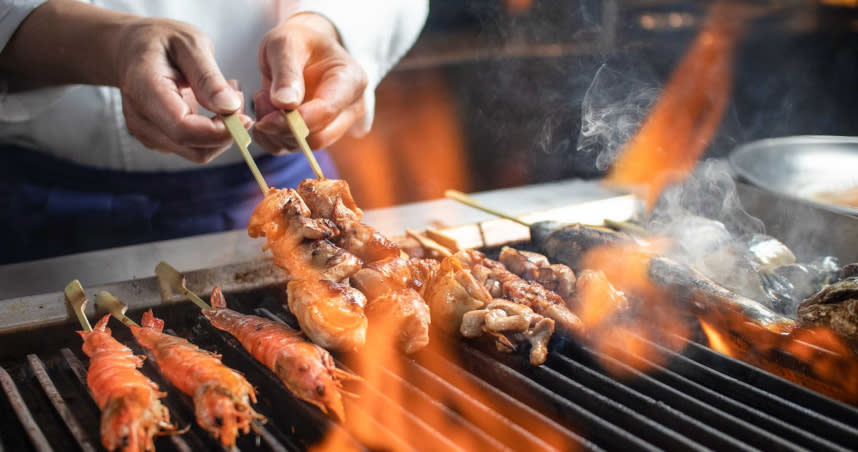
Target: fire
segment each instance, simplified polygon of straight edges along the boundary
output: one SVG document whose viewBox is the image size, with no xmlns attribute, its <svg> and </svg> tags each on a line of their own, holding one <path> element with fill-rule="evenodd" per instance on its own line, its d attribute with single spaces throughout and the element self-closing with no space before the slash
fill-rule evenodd
<svg viewBox="0 0 858 452">
<path fill-rule="evenodd" d="M 347 435 L 333 428 L 313 450 L 318 452 L 348 450 L 354 448 L 354 439 L 374 450 L 411 450 L 414 444 L 433 444 L 440 449 L 446 446 L 456 449 L 459 444 L 463 450 L 480 450 L 488 447 L 485 440 L 474 434 L 469 426 L 475 426 L 503 444 L 516 444 L 517 432 L 510 428 L 503 418 L 512 420 L 522 426 L 549 447 L 567 451 L 570 446 L 552 430 L 516 412 L 510 412 L 495 398 L 457 368 L 464 367 L 455 348 L 458 338 L 432 337 L 429 346 L 414 357 L 405 356 L 395 348 L 401 325 L 394 320 L 383 317 L 371 319 L 366 346 L 357 352 L 342 357 L 346 367 L 360 375 L 365 381 L 347 389 L 356 393 L 345 400 L 346 418 L 343 427 Z M 424 424 L 440 432 L 442 443 L 422 429 Z M 498 412 L 502 417 L 487 416 L 483 406 Z M 441 377 L 440 381 L 424 372 L 424 368 Z M 448 406 L 439 405 L 436 401 L 441 401 Z"/>
<path fill-rule="evenodd" d="M 719 2 L 711 10 L 708 21 L 676 68 L 657 102 L 637 134 L 626 144 L 607 179 L 610 184 L 642 188 L 647 205 L 652 207 L 665 186 L 683 178 L 690 172 L 712 139 L 724 113 L 731 92 L 732 54 L 748 13 L 746 8 L 730 3 Z"/>
<path fill-rule="evenodd" d="M 711 348 L 727 356 L 735 357 L 730 348 L 725 340 L 717 330 L 702 319 L 699 320 L 701 327 L 708 339 L 710 348 Z"/>
</svg>

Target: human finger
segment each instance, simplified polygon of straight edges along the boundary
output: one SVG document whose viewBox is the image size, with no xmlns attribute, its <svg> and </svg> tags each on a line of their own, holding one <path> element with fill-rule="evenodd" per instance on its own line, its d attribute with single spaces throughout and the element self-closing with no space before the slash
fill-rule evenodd
<svg viewBox="0 0 858 452">
<path fill-rule="evenodd" d="M 229 114 L 237 112 L 241 106 L 241 100 L 236 90 L 232 88 L 221 72 L 214 57 L 213 47 L 209 39 L 200 33 L 187 33 L 174 36 L 170 45 L 173 62 L 178 68 L 193 91 L 198 102 L 207 109 L 217 114 Z"/>
</svg>

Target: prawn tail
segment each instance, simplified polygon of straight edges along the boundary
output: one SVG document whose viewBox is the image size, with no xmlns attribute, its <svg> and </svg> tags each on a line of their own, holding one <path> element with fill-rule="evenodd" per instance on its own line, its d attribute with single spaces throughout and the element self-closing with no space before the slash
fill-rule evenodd
<svg viewBox="0 0 858 452">
<path fill-rule="evenodd" d="M 154 316 L 152 309 L 150 309 L 144 313 L 141 319 L 141 325 L 145 328 L 150 328 L 157 332 L 162 332 L 164 328 L 164 321 Z"/>
<path fill-rule="evenodd" d="M 213 289 L 211 295 L 210 299 L 210 303 L 213 309 L 217 310 L 226 308 L 226 302 L 221 290 L 219 286 L 215 285 Z"/>
</svg>

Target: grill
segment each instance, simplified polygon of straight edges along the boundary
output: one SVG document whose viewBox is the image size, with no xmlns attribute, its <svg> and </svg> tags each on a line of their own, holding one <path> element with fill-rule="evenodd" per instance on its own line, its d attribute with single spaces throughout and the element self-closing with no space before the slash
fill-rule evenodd
<svg viewBox="0 0 858 452">
<path fill-rule="evenodd" d="M 858 410 L 709 349 L 702 334 L 692 335 L 678 353 L 663 343 L 640 337 L 636 339 L 651 347 L 645 357 L 628 348 L 609 345 L 598 349 L 563 338 L 554 338 L 546 365 L 531 367 L 524 353 L 504 354 L 479 341 L 452 340 L 435 333 L 432 340 L 446 342 L 453 356 L 429 350 L 402 360 L 402 366 L 383 369 L 383 388 L 375 387 L 366 396 L 401 418 L 409 437 L 401 437 L 354 402 L 346 402 L 346 415 L 375 425 L 387 444 L 402 450 L 571 450 L 575 449 L 614 450 L 848 450 L 858 444 Z M 0 450 L 69 450 L 100 451 L 99 412 L 86 387 L 86 361 L 71 323 L 17 334 L 49 338 L 43 342 L 10 337 L 0 366 L 0 423 Z M 154 309 L 174 333 L 188 338 L 203 348 L 221 353 L 226 364 L 243 372 L 259 391 L 258 410 L 269 418 L 266 424 L 257 426 L 257 433 L 240 437 L 237 446 L 241 451 L 262 450 L 281 451 L 306 450 L 319 442 L 332 429 L 350 438 L 358 450 L 375 450 L 379 444 L 364 443 L 311 406 L 292 397 L 272 373 L 250 357 L 231 336 L 210 326 L 190 303 L 172 303 Z M 192 401 L 162 379 L 150 358 L 142 370 L 170 394 L 164 400 L 178 424 L 191 426 L 185 435 L 157 438 L 157 450 L 220 450 L 221 446 L 193 423 Z M 295 325 L 294 318 L 281 307 L 285 291 L 278 284 L 226 294 L 233 308 Z M 394 386 L 411 400 L 439 409 L 443 416 L 430 416 L 427 410 L 410 410 L 387 395 Z M 139 353 L 143 353 L 123 326 L 112 322 L 115 337 Z M 455 425 L 466 435 L 444 435 L 445 425 Z M 464 391 L 461 382 L 481 390 L 480 398 Z M 643 363 L 650 369 L 644 372 L 638 370 Z M 607 373 L 606 367 L 623 371 Z"/>
</svg>

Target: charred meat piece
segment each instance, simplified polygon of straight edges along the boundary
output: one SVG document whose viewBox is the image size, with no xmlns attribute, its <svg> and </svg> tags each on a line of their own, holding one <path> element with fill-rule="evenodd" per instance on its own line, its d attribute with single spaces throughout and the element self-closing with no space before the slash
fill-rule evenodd
<svg viewBox="0 0 858 452">
<path fill-rule="evenodd" d="M 510 352 L 516 349 L 514 342 L 529 342 L 531 346 L 530 355 L 530 362 L 534 365 L 544 364 L 548 351 L 547 347 L 554 330 L 554 321 L 535 313 L 526 306 L 502 299 L 494 299 L 485 308 L 465 313 L 463 317 L 460 332 L 465 337 L 473 338 L 488 334 L 496 338 L 496 345 L 500 351 Z"/>
<path fill-rule="evenodd" d="M 353 225 L 358 224 L 362 218 L 363 212 L 359 209 L 352 196 L 347 182 L 339 179 L 304 179 L 297 188 L 298 193 L 308 205 L 314 218 L 323 218 L 331 220 L 343 231 L 349 231 Z"/>
<path fill-rule="evenodd" d="M 350 229 L 342 233 L 337 239 L 337 243 L 345 249 L 367 262 L 373 262 L 388 258 L 401 256 L 399 247 L 376 230 L 370 226 L 359 223 L 354 223 Z"/>
<path fill-rule="evenodd" d="M 798 308 L 798 315 L 801 326 L 825 326 L 830 328 L 849 342 L 854 350 L 858 353 L 858 277 L 849 277 L 828 286 L 802 302 Z"/>
<path fill-rule="evenodd" d="M 411 258 L 408 264 L 411 271 L 411 283 L 413 288 L 422 296 L 425 294 L 426 287 L 428 283 L 440 269 L 440 263 L 434 259 Z"/>
<path fill-rule="evenodd" d="M 328 240 L 306 241 L 294 246 L 286 240 L 279 240 L 272 247 L 275 264 L 287 271 L 287 276 L 290 280 L 311 279 L 325 279 L 340 282 L 351 276 L 361 268 L 363 263 L 360 259 L 342 248 L 338 247 Z"/>
<path fill-rule="evenodd" d="M 315 343 L 329 349 L 347 351 L 354 350 L 365 344 L 367 326 L 368 322 L 364 310 L 367 298 L 359 291 L 349 286 L 328 280 L 293 280 L 287 284 L 288 308 L 296 317 L 303 332 Z"/>
<path fill-rule="evenodd" d="M 248 227 L 248 234 L 252 237 L 267 237 L 267 247 L 271 247 L 277 240 L 286 239 L 294 245 L 305 239 L 311 240 L 334 237 L 340 233 L 332 221 L 322 218 L 311 218 L 309 209 L 295 190 L 271 188 L 265 197 L 255 209 L 250 219 Z"/>
<path fill-rule="evenodd" d="M 616 289 L 611 283 L 602 271 L 584 270 L 579 275 L 576 286 L 577 293 L 581 296 L 593 301 L 593 300 L 608 304 L 607 306 L 569 306 L 574 309 L 586 320 L 588 320 L 588 325 L 603 322 L 605 318 L 594 318 L 595 316 L 602 317 L 629 310 L 630 305 L 626 296 L 622 291 Z M 583 312 L 586 309 L 588 313 L 586 317 Z"/>
<path fill-rule="evenodd" d="M 505 246 L 500 250 L 499 260 L 508 270 L 526 280 L 539 283 L 547 289 L 560 295 L 568 304 L 572 301 L 575 293 L 576 279 L 575 274 L 568 266 L 561 264 L 551 264 L 545 256 L 537 253 L 519 250 Z"/>
<path fill-rule="evenodd" d="M 583 330 L 583 326 L 579 318 L 569 310 L 564 300 L 557 294 L 548 290 L 537 283 L 526 281 L 509 271 L 499 262 L 489 259 L 480 252 L 473 250 L 463 250 L 454 255 L 464 264 L 469 266 L 477 280 L 486 287 L 491 287 L 490 291 L 496 290 L 499 284 L 503 298 L 527 306 L 537 313 L 554 320 L 560 329 L 573 334 L 580 334 Z"/>
</svg>

